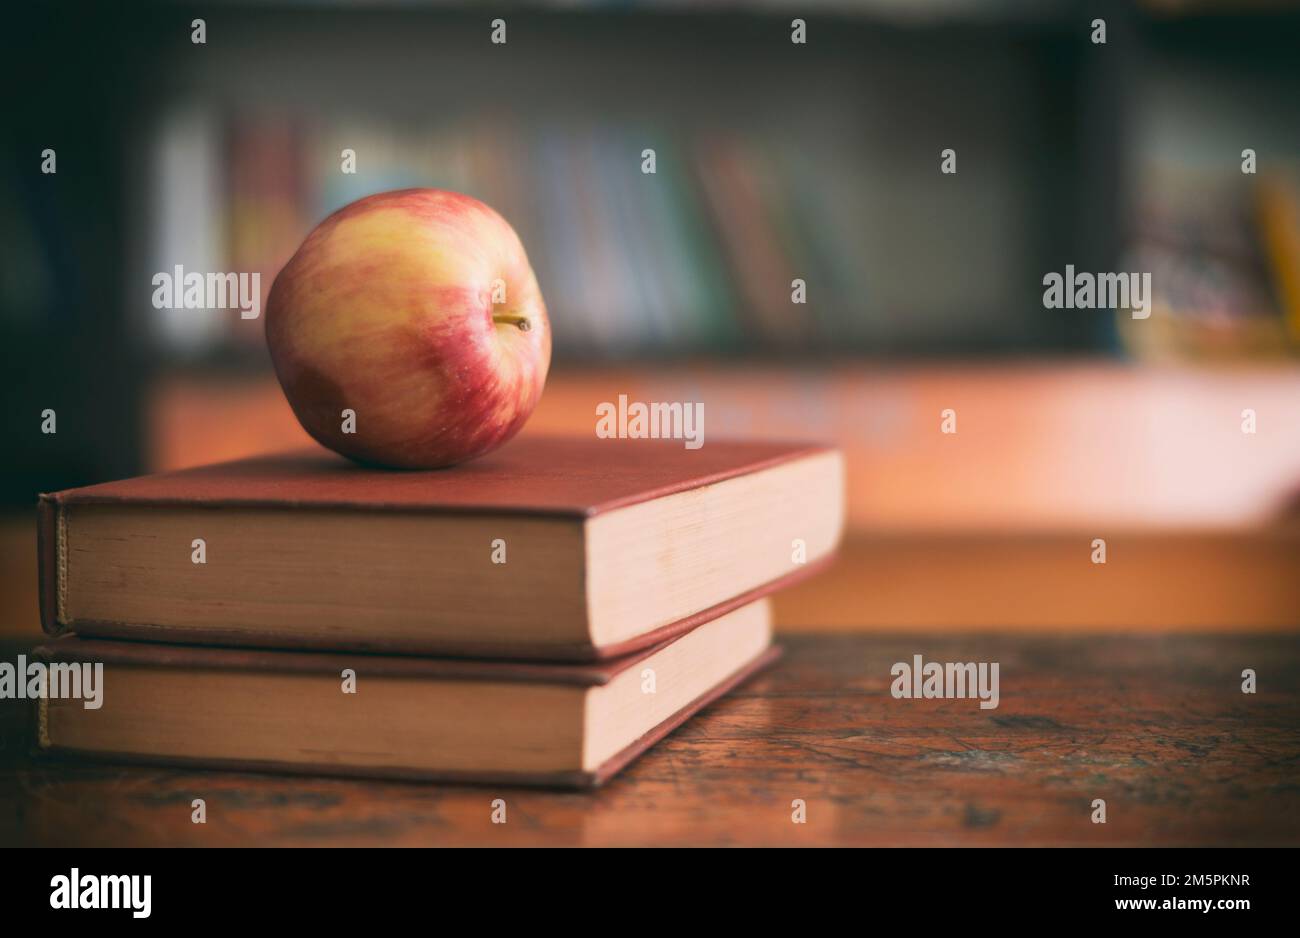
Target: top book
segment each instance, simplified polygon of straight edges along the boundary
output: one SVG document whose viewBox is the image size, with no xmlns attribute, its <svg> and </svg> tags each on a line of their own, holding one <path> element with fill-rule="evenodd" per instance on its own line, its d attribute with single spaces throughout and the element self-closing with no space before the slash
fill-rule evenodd
<svg viewBox="0 0 1300 938">
<path fill-rule="evenodd" d="M 324 450 L 260 457 L 41 495 L 39 529 L 42 623 L 47 633 L 227 645 L 593 661 L 625 654 L 671 638 L 803 575 L 832 554 L 843 530 L 844 464 L 837 450 L 805 445 L 717 442 L 689 451 L 679 441 L 548 438 L 523 437 L 480 459 L 451 469 L 401 472 L 359 467 Z"/>
</svg>

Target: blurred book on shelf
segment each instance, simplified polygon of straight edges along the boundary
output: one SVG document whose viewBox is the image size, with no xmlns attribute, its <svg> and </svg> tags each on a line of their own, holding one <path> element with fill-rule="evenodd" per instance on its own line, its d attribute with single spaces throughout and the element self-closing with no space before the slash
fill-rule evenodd
<svg viewBox="0 0 1300 938">
<path fill-rule="evenodd" d="M 1287 334 L 1293 349 L 1300 347 L 1300 172 L 1285 175 L 1269 176 L 1262 180 L 1259 192 L 1259 214 L 1265 248 L 1273 276 L 1275 294 L 1284 316 Z"/>
<path fill-rule="evenodd" d="M 1145 180 L 1136 209 L 1136 224 L 1129 269 L 1151 273 L 1152 290 L 1150 319 L 1134 320 L 1126 309 L 1117 314 L 1124 347 L 1140 359 L 1155 361 L 1224 361 L 1286 358 L 1300 353 L 1300 172 L 1273 168 L 1265 172 L 1228 177 L 1219 172 L 1201 172 L 1191 167 L 1162 165 Z"/>
<path fill-rule="evenodd" d="M 405 187 L 439 187 L 471 194 L 500 211 L 520 233 L 547 299 L 559 354 L 576 359 L 616 360 L 659 355 L 740 355 L 878 349 L 898 340 L 898 329 L 923 330 L 927 316 L 913 322 L 868 281 L 890 265 L 879 254 L 881 214 L 872 210 L 860 152 L 848 146 L 813 148 L 805 140 L 735 128 L 673 128 L 631 121 L 619 125 L 591 119 L 538 123 L 480 116 L 431 128 L 369 121 L 286 119 L 267 114 L 208 118 L 190 128 L 191 139 L 161 156 L 191 188 L 215 194 L 207 215 L 219 234 L 202 238 L 208 253 L 184 261 L 195 268 L 260 272 L 263 305 L 276 274 L 311 229 L 333 211 L 368 194 Z M 223 320 L 172 324 L 186 334 L 162 332 L 164 346 L 209 357 L 232 352 L 249 358 L 261 346 L 261 330 L 224 316 Z M 189 200 L 158 197 L 158 230 L 176 233 L 196 224 Z M 221 157 L 194 161 L 194 150 L 215 148 Z M 176 251 L 160 249 L 158 263 L 168 270 Z M 345 152 L 355 160 L 356 173 L 342 171 Z M 168 141 L 187 132 L 184 126 L 161 135 Z M 196 239 L 170 238 L 167 245 Z"/>
</svg>

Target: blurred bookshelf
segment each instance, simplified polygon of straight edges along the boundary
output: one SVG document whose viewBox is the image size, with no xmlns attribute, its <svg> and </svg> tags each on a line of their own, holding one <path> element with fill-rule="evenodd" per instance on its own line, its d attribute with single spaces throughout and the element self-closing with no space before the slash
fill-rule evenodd
<svg viewBox="0 0 1300 938">
<path fill-rule="evenodd" d="M 1039 314 L 1037 271 L 1052 258 L 1116 256 L 1119 244 L 1098 236 L 1118 207 L 1074 141 L 1105 138 L 1104 127 L 1080 126 L 1081 98 L 1092 93 L 1088 49 L 1073 41 L 1051 5 L 1007 4 L 833 4 L 811 7 L 813 46 L 792 45 L 788 13 L 762 4 L 651 4 L 614 8 L 601 4 L 523 6 L 508 16 L 508 46 L 491 46 L 487 18 L 455 6 L 314 8 L 312 18 L 246 9 L 200 57 L 180 47 L 159 64 L 172 78 L 155 96 L 143 128 L 151 171 L 131 203 L 148 208 L 137 278 L 179 262 L 196 269 L 260 270 L 264 290 L 307 231 L 333 210 L 367 193 L 408 186 L 445 186 L 480 197 L 514 223 L 529 251 L 552 315 L 558 358 L 579 363 L 713 356 L 726 358 L 1059 351 L 1106 347 L 1108 331 Z M 221 314 L 147 312 L 164 351 L 191 360 L 222 361 L 259 353 L 260 332 Z M 937 172 L 945 146 L 960 153 L 957 176 Z M 339 172 L 344 147 L 357 153 L 357 174 Z M 807 303 L 791 302 L 794 279 L 806 282 Z M 646 149 L 655 152 L 655 174 L 641 171 Z"/>
<path fill-rule="evenodd" d="M 538 273 L 556 331 L 555 386 L 586 373 L 653 376 L 665 368 L 763 369 L 803 388 L 802 373 L 831 366 L 868 375 L 883 364 L 1133 357 L 1141 362 L 1294 363 L 1297 287 L 1294 167 L 1299 159 L 1297 13 L 1260 4 L 851 0 L 603 3 L 517 2 L 496 12 L 459 2 L 140 3 L 126 16 L 101 4 L 46 4 L 18 11 L 4 43 L 14 74 L 40 74 L 52 57 L 61 63 L 48 80 L 19 88 L 5 140 L 0 226 L 12 258 L 0 280 L 0 346 L 10 380 L 3 420 L 16 449 L 4 468 L 3 501 L 28 506 L 36 491 L 130 474 L 155 465 L 158 396 L 179 381 L 260 395 L 271 380 L 260 324 L 219 311 L 153 309 L 151 273 L 172 268 L 260 271 L 263 291 L 305 234 L 331 210 L 366 193 L 407 185 L 451 187 L 484 198 L 517 226 Z M 1043 309 L 1041 278 L 1050 269 L 1124 270 L 1136 262 L 1156 270 L 1156 307 L 1149 322 Z M 33 439 L 33 416 L 48 406 L 75 432 Z M 1239 173 L 1241 140 L 1259 141 L 1260 176 Z M 56 178 L 33 173 L 46 143 L 60 149 Z M 1107 45 L 1086 39 L 1094 15 L 1108 18 Z M 490 21 L 507 18 L 508 46 L 490 44 Z M 790 43 L 790 19 L 807 20 L 809 45 Z M 206 17 L 208 44 L 190 43 L 189 21 Z M 957 150 L 957 175 L 939 173 L 940 152 Z M 358 173 L 340 173 L 341 149 L 356 150 Z M 807 304 L 791 303 L 793 278 L 807 282 Z M 643 149 L 656 150 L 656 174 L 641 173 Z M 839 406 L 800 392 L 801 407 Z"/>
<path fill-rule="evenodd" d="M 1120 317 L 1122 346 L 1139 360 L 1164 362 L 1293 360 L 1300 348 L 1300 130 L 1296 102 L 1300 100 L 1300 60 L 1294 55 L 1300 20 L 1294 8 L 1281 16 L 1282 4 L 1253 3 L 1157 2 L 1143 5 L 1155 14 L 1142 33 L 1142 59 L 1136 67 L 1129 148 L 1130 202 L 1126 210 L 1125 269 L 1151 271 L 1155 291 L 1151 319 L 1139 322 Z M 1243 172 L 1247 151 L 1254 155 L 1255 172 Z"/>
<path fill-rule="evenodd" d="M 1293 356 L 1300 339 L 1300 124 L 1290 119 L 1300 77 L 1285 37 L 1300 17 L 1260 6 L 1043 2 L 832 2 L 790 6 L 766 2 L 524 3 L 509 10 L 510 45 L 492 47 L 484 15 L 456 3 L 226 5 L 222 41 L 202 51 L 176 47 L 157 67 L 170 78 L 137 118 L 148 168 L 133 194 L 137 284 L 170 265 L 260 271 L 264 291 L 307 231 L 333 210 L 368 193 L 407 186 L 442 186 L 475 195 L 500 210 L 521 232 L 548 300 L 561 364 L 716 358 L 730 360 L 1127 354 L 1146 361 Z M 263 363 L 260 328 L 213 311 L 143 311 L 150 350 L 188 364 L 254 368 Z M 1041 306 L 1041 275 L 1069 264 L 1087 270 L 1153 270 L 1155 321 L 1053 314 Z M 1233 139 L 1257 140 L 1264 169 L 1243 176 Z M 789 18 L 812 17 L 813 47 L 789 43 Z M 1107 45 L 1085 42 L 1086 13 L 1108 18 Z M 957 175 L 938 173 L 939 152 L 950 146 L 960 155 Z M 356 175 L 339 171 L 344 147 L 357 153 Z M 795 278 L 806 283 L 807 302 L 790 299 Z M 655 150 L 656 172 L 642 173 L 644 150 Z M 125 302 L 141 310 L 138 289 Z"/>
</svg>

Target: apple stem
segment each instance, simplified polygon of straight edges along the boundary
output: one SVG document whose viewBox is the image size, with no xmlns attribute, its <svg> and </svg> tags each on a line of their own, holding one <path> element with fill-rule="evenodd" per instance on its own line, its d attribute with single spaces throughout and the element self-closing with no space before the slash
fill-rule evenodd
<svg viewBox="0 0 1300 938">
<path fill-rule="evenodd" d="M 531 330 L 531 322 L 527 317 L 515 315 L 493 315 L 494 322 L 516 325 L 520 330 L 526 332 Z"/>
</svg>

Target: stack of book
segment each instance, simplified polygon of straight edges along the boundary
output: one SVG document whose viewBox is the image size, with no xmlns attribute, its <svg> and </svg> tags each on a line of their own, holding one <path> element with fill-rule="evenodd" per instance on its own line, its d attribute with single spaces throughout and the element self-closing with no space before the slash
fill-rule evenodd
<svg viewBox="0 0 1300 938">
<path fill-rule="evenodd" d="M 445 471 L 395 472 L 358 467 L 323 451 L 262 457 L 42 495 L 40 505 L 41 601 L 44 630 L 57 637 L 38 652 L 48 661 L 104 663 L 100 707 L 52 696 L 39 702 L 38 739 L 45 749 L 144 761 L 327 773 L 587 787 L 600 784 L 681 723 L 775 659 L 766 594 L 828 561 L 840 538 L 844 515 L 842 459 L 834 449 L 764 443 L 714 443 L 692 451 L 675 441 L 522 438 L 477 461 Z"/>
</svg>

